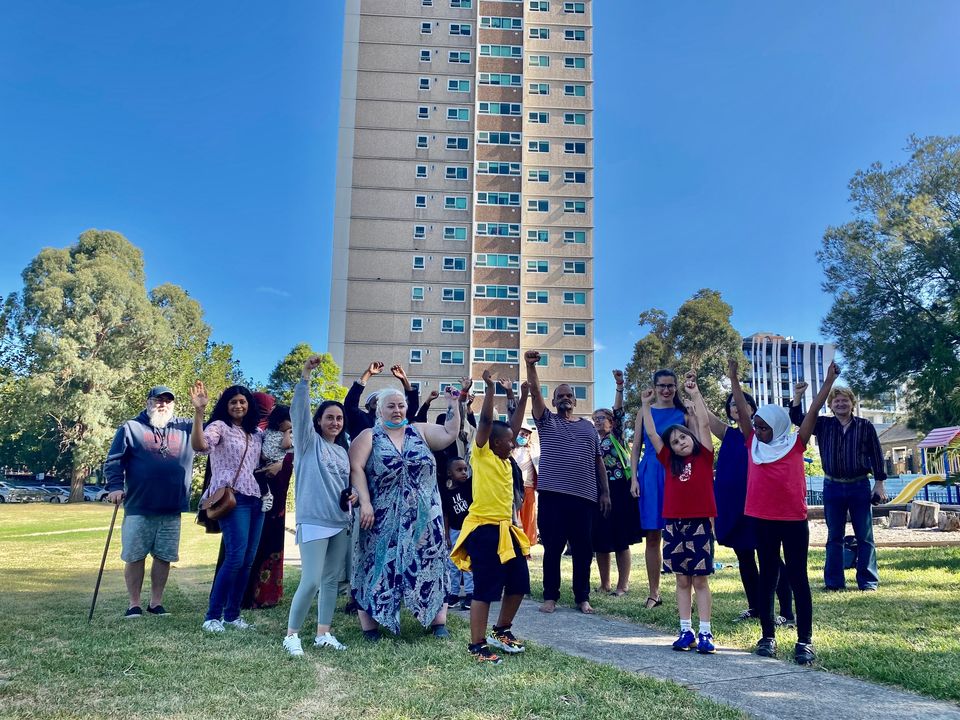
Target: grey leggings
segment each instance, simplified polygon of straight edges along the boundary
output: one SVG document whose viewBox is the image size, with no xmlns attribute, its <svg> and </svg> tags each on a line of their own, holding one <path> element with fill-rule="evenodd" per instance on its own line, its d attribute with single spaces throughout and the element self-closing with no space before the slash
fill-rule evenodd
<svg viewBox="0 0 960 720">
<path fill-rule="evenodd" d="M 288 622 L 288 628 L 300 630 L 315 596 L 318 596 L 318 625 L 331 625 L 337 598 L 337 587 L 351 540 L 351 536 L 346 529 L 331 537 L 300 544 L 301 562 L 301 579 L 291 604 Z"/>
</svg>

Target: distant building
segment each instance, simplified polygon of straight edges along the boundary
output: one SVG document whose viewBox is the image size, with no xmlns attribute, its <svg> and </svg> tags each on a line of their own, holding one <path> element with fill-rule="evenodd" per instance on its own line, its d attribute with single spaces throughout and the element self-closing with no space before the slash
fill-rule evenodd
<svg viewBox="0 0 960 720">
<path fill-rule="evenodd" d="M 750 372 L 746 378 L 758 405 L 768 404 L 789 405 L 793 392 L 794 383 L 803 381 L 808 383 L 803 406 L 808 406 L 819 391 L 824 379 L 825 371 L 835 354 L 835 345 L 828 343 L 805 342 L 795 340 L 791 337 L 768 333 L 757 333 L 743 339 L 743 351 L 749 363 Z"/>
</svg>

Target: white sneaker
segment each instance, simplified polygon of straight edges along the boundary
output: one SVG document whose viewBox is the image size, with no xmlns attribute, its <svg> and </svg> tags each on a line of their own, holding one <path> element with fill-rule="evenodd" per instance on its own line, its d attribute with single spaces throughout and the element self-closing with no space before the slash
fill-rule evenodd
<svg viewBox="0 0 960 720">
<path fill-rule="evenodd" d="M 282 644 L 285 651 L 294 657 L 299 657 L 304 655 L 301 641 L 296 633 L 285 637 Z"/>
<path fill-rule="evenodd" d="M 231 626 L 239 630 L 243 630 L 252 629 L 254 626 L 248 623 L 241 618 L 243 617 L 239 617 L 232 621 L 224 621 L 223 626 Z"/>
<path fill-rule="evenodd" d="M 329 646 L 338 651 L 346 650 L 347 647 L 338 641 L 331 633 L 328 632 L 324 634 L 316 636 L 314 643 L 315 647 Z"/>
<path fill-rule="evenodd" d="M 216 619 L 212 619 L 210 620 L 206 620 L 202 625 L 202 629 L 207 632 L 214 633 L 222 633 L 225 629 L 223 624 L 220 620 Z"/>
</svg>

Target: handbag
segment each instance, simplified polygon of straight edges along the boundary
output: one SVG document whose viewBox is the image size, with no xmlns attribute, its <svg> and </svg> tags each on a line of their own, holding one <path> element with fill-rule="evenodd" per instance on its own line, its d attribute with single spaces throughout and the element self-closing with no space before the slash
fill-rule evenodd
<svg viewBox="0 0 960 720">
<path fill-rule="evenodd" d="M 220 533 L 219 520 L 227 516 L 236 506 L 236 499 L 234 490 L 232 486 L 238 478 L 249 447 L 249 435 L 245 434 L 246 444 L 234 477 L 229 484 L 220 489 L 201 502 L 196 522 L 205 526 L 207 533 Z M 205 482 L 204 493 L 209 484 L 209 477 Z"/>
</svg>

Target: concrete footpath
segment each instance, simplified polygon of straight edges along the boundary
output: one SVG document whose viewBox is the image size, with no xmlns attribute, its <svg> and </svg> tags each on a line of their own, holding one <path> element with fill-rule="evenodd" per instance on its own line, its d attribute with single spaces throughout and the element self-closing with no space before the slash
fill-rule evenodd
<svg viewBox="0 0 960 720">
<path fill-rule="evenodd" d="M 539 613 L 537 601 L 525 600 L 513 625 L 516 636 L 566 653 L 659 679 L 673 681 L 699 692 L 710 699 L 742 710 L 753 717 L 774 720 L 802 717 L 809 720 L 851 720 L 883 718 L 922 718 L 926 720 L 960 720 L 960 706 L 865 681 L 798 666 L 793 663 L 762 658 L 744 651 L 719 647 L 717 655 L 700 655 L 695 652 L 676 652 L 669 648 L 676 636 L 627 622 L 607 619 L 599 615 L 588 616 L 573 610 L 560 608 L 552 615 Z M 794 633 L 787 631 L 780 651 L 793 651 Z"/>
</svg>

